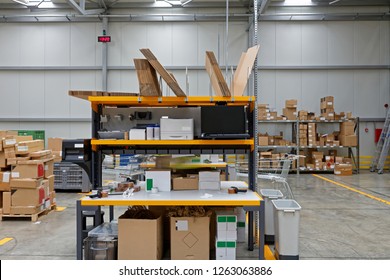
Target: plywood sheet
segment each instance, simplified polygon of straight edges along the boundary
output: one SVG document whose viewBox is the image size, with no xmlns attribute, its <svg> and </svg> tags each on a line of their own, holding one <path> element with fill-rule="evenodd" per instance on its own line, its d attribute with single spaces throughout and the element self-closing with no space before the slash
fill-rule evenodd
<svg viewBox="0 0 390 280">
<path fill-rule="evenodd" d="M 71 96 L 86 100 L 88 100 L 88 97 L 91 96 L 136 96 L 140 95 L 138 93 L 118 92 L 112 92 L 94 91 L 90 91 L 78 90 L 80 91 L 74 90 L 70 90 L 68 93 L 69 96 Z"/>
<path fill-rule="evenodd" d="M 213 89 L 218 96 L 231 96 L 231 94 L 226 82 L 223 76 L 217 61 L 213 52 L 211 51 L 206 51 L 206 70 L 209 75 Z"/>
<path fill-rule="evenodd" d="M 147 59 L 134 59 L 134 63 L 137 74 L 137 76 L 139 83 L 140 95 L 143 96 L 161 96 L 161 89 L 160 89 L 155 69 L 152 67 Z"/>
<path fill-rule="evenodd" d="M 179 85 L 161 64 L 154 55 L 149 49 L 140 49 L 141 52 L 157 72 L 164 80 L 167 84 L 172 90 L 175 94 L 177 96 L 185 97 L 186 95 Z"/>
<path fill-rule="evenodd" d="M 256 46 L 249 48 L 247 52 L 242 54 L 236 71 L 234 76 L 234 80 L 233 87 L 231 90 L 233 92 L 234 96 L 242 96 L 244 93 L 248 80 L 254 64 L 256 58 L 260 47 L 261 46 L 257 45 Z"/>
</svg>

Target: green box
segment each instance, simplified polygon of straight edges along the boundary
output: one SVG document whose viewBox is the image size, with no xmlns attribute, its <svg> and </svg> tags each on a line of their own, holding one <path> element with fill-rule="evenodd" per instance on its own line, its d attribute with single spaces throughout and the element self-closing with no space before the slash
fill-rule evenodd
<svg viewBox="0 0 390 280">
<path fill-rule="evenodd" d="M 43 130 L 18 130 L 18 136 L 32 136 L 33 138 L 33 140 L 45 140 L 45 131 Z"/>
</svg>

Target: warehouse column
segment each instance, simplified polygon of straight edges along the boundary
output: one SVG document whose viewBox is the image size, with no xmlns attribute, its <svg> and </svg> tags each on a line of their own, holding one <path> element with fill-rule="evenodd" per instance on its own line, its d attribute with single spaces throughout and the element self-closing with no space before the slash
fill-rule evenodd
<svg viewBox="0 0 390 280">
<path fill-rule="evenodd" d="M 108 44 L 104 43 L 102 45 L 102 91 L 107 91 L 107 58 L 108 48 Z M 108 19 L 107 17 L 103 17 L 102 22 L 102 27 L 103 35 L 106 35 L 106 33 L 108 29 Z"/>
</svg>

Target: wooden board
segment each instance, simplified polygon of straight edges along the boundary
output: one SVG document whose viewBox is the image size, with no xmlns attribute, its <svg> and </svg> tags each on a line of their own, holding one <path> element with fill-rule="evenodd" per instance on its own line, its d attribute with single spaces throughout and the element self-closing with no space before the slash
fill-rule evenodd
<svg viewBox="0 0 390 280">
<path fill-rule="evenodd" d="M 137 76 L 139 83 L 140 95 L 143 96 L 161 96 L 162 94 L 158 81 L 156 72 L 147 59 L 134 59 L 134 63 L 137 74 Z"/>
<path fill-rule="evenodd" d="M 261 46 L 257 45 L 256 46 L 249 48 L 247 52 L 242 54 L 237 68 L 234 76 L 233 83 L 233 88 L 231 88 L 232 93 L 236 96 L 242 96 L 244 93 L 246 86 L 256 58 L 260 47 Z"/>
<path fill-rule="evenodd" d="M 74 97 L 86 100 L 88 100 L 89 95 L 90 96 L 137 96 L 140 94 L 136 93 L 118 92 L 113 92 L 93 91 L 86 91 L 80 90 L 78 91 L 74 90 L 70 90 L 68 93 L 68 95 Z"/>
<path fill-rule="evenodd" d="M 185 97 L 186 95 L 179 85 L 161 64 L 154 55 L 149 49 L 140 49 L 141 52 L 157 72 L 164 80 L 167 84 L 172 90 L 175 94 L 177 96 L 181 97 Z"/>
<path fill-rule="evenodd" d="M 213 52 L 211 51 L 206 51 L 206 70 L 210 77 L 211 83 L 216 95 L 219 96 L 229 97 L 231 94 L 226 82 L 223 76 L 217 61 Z"/>
</svg>

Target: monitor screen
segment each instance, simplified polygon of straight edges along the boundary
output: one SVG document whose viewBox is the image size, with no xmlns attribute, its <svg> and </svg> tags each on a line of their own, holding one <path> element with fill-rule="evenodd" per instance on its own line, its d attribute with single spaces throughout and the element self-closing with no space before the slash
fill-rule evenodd
<svg viewBox="0 0 390 280">
<path fill-rule="evenodd" d="M 202 106 L 201 109 L 201 130 L 202 134 L 247 134 L 246 111 L 244 106 Z"/>
</svg>

